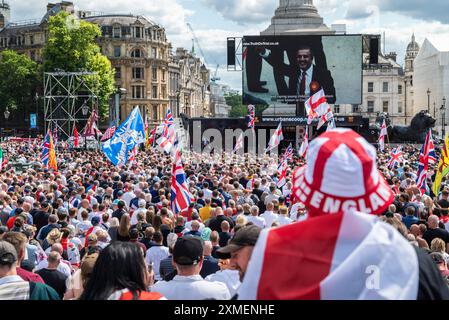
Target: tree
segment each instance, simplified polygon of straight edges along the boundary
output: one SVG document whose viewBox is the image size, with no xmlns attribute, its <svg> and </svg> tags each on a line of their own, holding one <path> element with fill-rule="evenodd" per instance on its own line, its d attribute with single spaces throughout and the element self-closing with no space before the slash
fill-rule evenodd
<svg viewBox="0 0 449 320">
<path fill-rule="evenodd" d="M 248 115 L 248 108 L 247 106 L 242 104 L 242 96 L 239 94 L 230 93 L 232 94 L 229 94 L 225 95 L 226 104 L 232 107 L 231 108 L 229 115 L 231 118 L 244 117 Z M 255 108 L 255 112 L 256 116 L 260 116 L 262 113 L 268 106 L 260 105 L 256 105 Z"/>
<path fill-rule="evenodd" d="M 33 98 L 39 83 L 39 68 L 38 64 L 25 55 L 17 53 L 11 50 L 5 50 L 0 55 L 0 106 L 2 114 L 7 108 L 14 111 L 18 114 L 28 114 L 30 106 L 33 106 Z"/>
<path fill-rule="evenodd" d="M 59 69 L 68 72 L 72 72 L 87 71 L 96 73 L 96 75 L 87 77 L 86 83 L 99 98 L 99 112 L 101 117 L 104 118 L 108 116 L 108 99 L 115 89 L 114 84 L 114 71 L 108 58 L 101 53 L 100 49 L 95 40 L 101 36 L 101 29 L 95 24 L 78 20 L 73 16 L 65 12 L 61 12 L 54 16 L 50 17 L 48 31 L 49 36 L 44 49 L 43 57 L 44 59 L 43 68 L 45 72 L 53 72 Z"/>
</svg>

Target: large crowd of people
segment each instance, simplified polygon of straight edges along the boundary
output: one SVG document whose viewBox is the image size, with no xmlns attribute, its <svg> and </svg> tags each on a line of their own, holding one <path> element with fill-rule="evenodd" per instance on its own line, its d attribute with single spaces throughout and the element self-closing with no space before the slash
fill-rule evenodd
<svg viewBox="0 0 449 320">
<path fill-rule="evenodd" d="M 172 156 L 152 149 L 139 152 L 134 161 L 127 166 L 114 167 L 101 152 L 61 148 L 57 151 L 58 171 L 47 170 L 40 161 L 40 144 L 3 142 L 1 146 L 9 162 L 0 173 L 0 299 L 63 300 L 75 299 L 86 300 L 154 300 L 167 299 L 172 300 L 235 299 L 244 280 L 253 249 L 262 230 L 280 228 L 310 219 L 308 214 L 309 208 L 294 195 L 293 177 L 295 169 L 304 165 L 306 161 L 294 154 L 290 160 L 286 183 L 279 187 L 278 158 L 267 155 L 259 157 L 204 156 L 190 152 L 183 152 L 183 163 L 189 189 L 195 200 L 188 209 L 178 214 L 171 207 L 171 184 Z M 405 144 L 402 149 L 404 161 L 392 167 L 388 166 L 389 152 L 377 153 L 377 167 L 394 193 L 394 200 L 382 214 L 381 220 L 393 225 L 411 245 L 427 252 L 446 283 L 449 284 L 449 198 L 449 180 L 444 179 L 439 194 L 433 194 L 430 187 L 427 194 L 422 195 L 416 184 L 418 165 L 419 147 Z M 427 184 L 431 187 L 436 169 L 436 164 L 429 171 Z"/>
</svg>

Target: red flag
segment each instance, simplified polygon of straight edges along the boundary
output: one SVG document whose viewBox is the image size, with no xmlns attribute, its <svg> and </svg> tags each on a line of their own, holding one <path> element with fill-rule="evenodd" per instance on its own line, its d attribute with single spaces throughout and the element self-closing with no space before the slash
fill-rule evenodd
<svg viewBox="0 0 449 320">
<path fill-rule="evenodd" d="M 76 125 L 74 128 L 74 146 L 75 148 L 79 147 L 79 134 L 77 130 Z"/>
</svg>

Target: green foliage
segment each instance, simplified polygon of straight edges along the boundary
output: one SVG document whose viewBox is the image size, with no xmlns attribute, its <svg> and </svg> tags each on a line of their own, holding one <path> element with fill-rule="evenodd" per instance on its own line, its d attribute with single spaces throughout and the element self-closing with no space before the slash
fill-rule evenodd
<svg viewBox="0 0 449 320">
<path fill-rule="evenodd" d="M 112 69 L 111 64 L 107 57 L 101 54 L 100 49 L 95 40 L 101 36 L 101 29 L 96 25 L 82 20 L 77 22 L 70 14 L 61 11 L 58 15 L 50 17 L 48 32 L 48 39 L 44 49 L 44 59 L 43 68 L 45 72 L 53 72 L 59 69 L 69 72 L 77 72 L 82 71 L 97 72 L 96 76 L 90 76 L 86 83 L 92 88 L 94 93 L 99 97 L 99 111 L 102 118 L 106 117 L 108 112 L 108 98 L 114 91 L 114 69 Z"/>
<path fill-rule="evenodd" d="M 1 53 L 0 60 L 0 107 L 3 113 L 7 106 L 11 110 L 23 112 L 33 104 L 33 98 L 39 83 L 39 68 L 38 64 L 25 55 L 17 53 L 11 50 L 6 50 Z"/>
<path fill-rule="evenodd" d="M 231 118 L 244 117 L 248 115 L 248 108 L 247 106 L 242 104 L 242 96 L 239 94 L 229 94 L 225 96 L 225 98 L 227 105 L 231 106 L 231 109 L 229 115 Z M 264 110 L 268 108 L 268 106 L 262 105 L 256 105 L 255 108 L 255 112 L 256 116 L 260 116 Z"/>
</svg>

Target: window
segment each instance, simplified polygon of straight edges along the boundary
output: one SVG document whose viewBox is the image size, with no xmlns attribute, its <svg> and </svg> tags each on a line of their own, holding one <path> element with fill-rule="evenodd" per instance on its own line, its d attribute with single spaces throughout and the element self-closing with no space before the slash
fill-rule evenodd
<svg viewBox="0 0 449 320">
<path fill-rule="evenodd" d="M 152 67 L 152 79 L 153 81 L 157 81 L 157 67 Z"/>
<path fill-rule="evenodd" d="M 398 102 L 398 113 L 402 113 L 403 111 L 403 109 L 402 102 Z"/>
<path fill-rule="evenodd" d="M 156 120 L 157 122 L 158 118 L 158 107 L 157 105 L 153 105 L 153 120 Z"/>
<path fill-rule="evenodd" d="M 119 26 L 114 26 L 113 29 L 113 38 L 121 38 L 121 27 Z"/>
<path fill-rule="evenodd" d="M 152 58 L 155 59 L 157 58 L 157 48 L 153 47 L 152 48 Z"/>
<path fill-rule="evenodd" d="M 164 70 L 162 70 L 162 81 L 165 82 L 166 80 L 166 71 Z"/>
<path fill-rule="evenodd" d="M 372 93 L 373 91 L 374 93 L 374 83 L 372 82 L 368 82 L 368 92 Z"/>
<path fill-rule="evenodd" d="M 136 58 L 141 58 L 143 57 L 143 53 L 141 49 L 136 49 L 131 52 L 131 57 Z"/>
<path fill-rule="evenodd" d="M 158 97 L 157 86 L 153 86 L 152 89 L 152 97 L 153 99 L 157 99 Z"/>
<path fill-rule="evenodd" d="M 114 57 L 116 57 L 116 58 L 121 56 L 121 47 L 119 46 L 114 46 Z"/>
<path fill-rule="evenodd" d="M 132 98 L 135 99 L 144 99 L 144 93 L 145 87 L 143 86 L 132 86 Z"/>
<path fill-rule="evenodd" d="M 142 28 L 140 27 L 135 27 L 135 37 L 138 38 L 142 38 L 143 36 Z"/>
<path fill-rule="evenodd" d="M 374 101 L 368 101 L 367 104 L 367 112 L 369 113 L 373 113 L 374 111 Z"/>
<path fill-rule="evenodd" d="M 387 82 L 383 82 L 383 91 L 384 93 L 389 92 L 389 83 Z"/>
<path fill-rule="evenodd" d="M 388 113 L 389 113 L 389 102 L 387 101 L 383 101 L 383 112 Z"/>
<path fill-rule="evenodd" d="M 133 79 L 144 79 L 144 68 L 138 67 L 136 67 L 132 69 L 133 71 Z"/>
<path fill-rule="evenodd" d="M 121 77 L 121 67 L 115 67 L 115 77 L 116 79 L 120 79 Z"/>
<path fill-rule="evenodd" d="M 34 35 L 30 35 L 30 45 L 34 45 Z"/>
<path fill-rule="evenodd" d="M 403 89 L 402 85 L 398 85 L 398 94 L 402 94 L 403 93 Z"/>
<path fill-rule="evenodd" d="M 354 105 L 356 104 L 352 105 L 352 113 L 358 113 L 359 111 L 359 105 Z"/>
<path fill-rule="evenodd" d="M 340 106 L 338 105 L 334 105 L 334 112 L 335 114 L 339 114 L 340 112 Z"/>
</svg>

